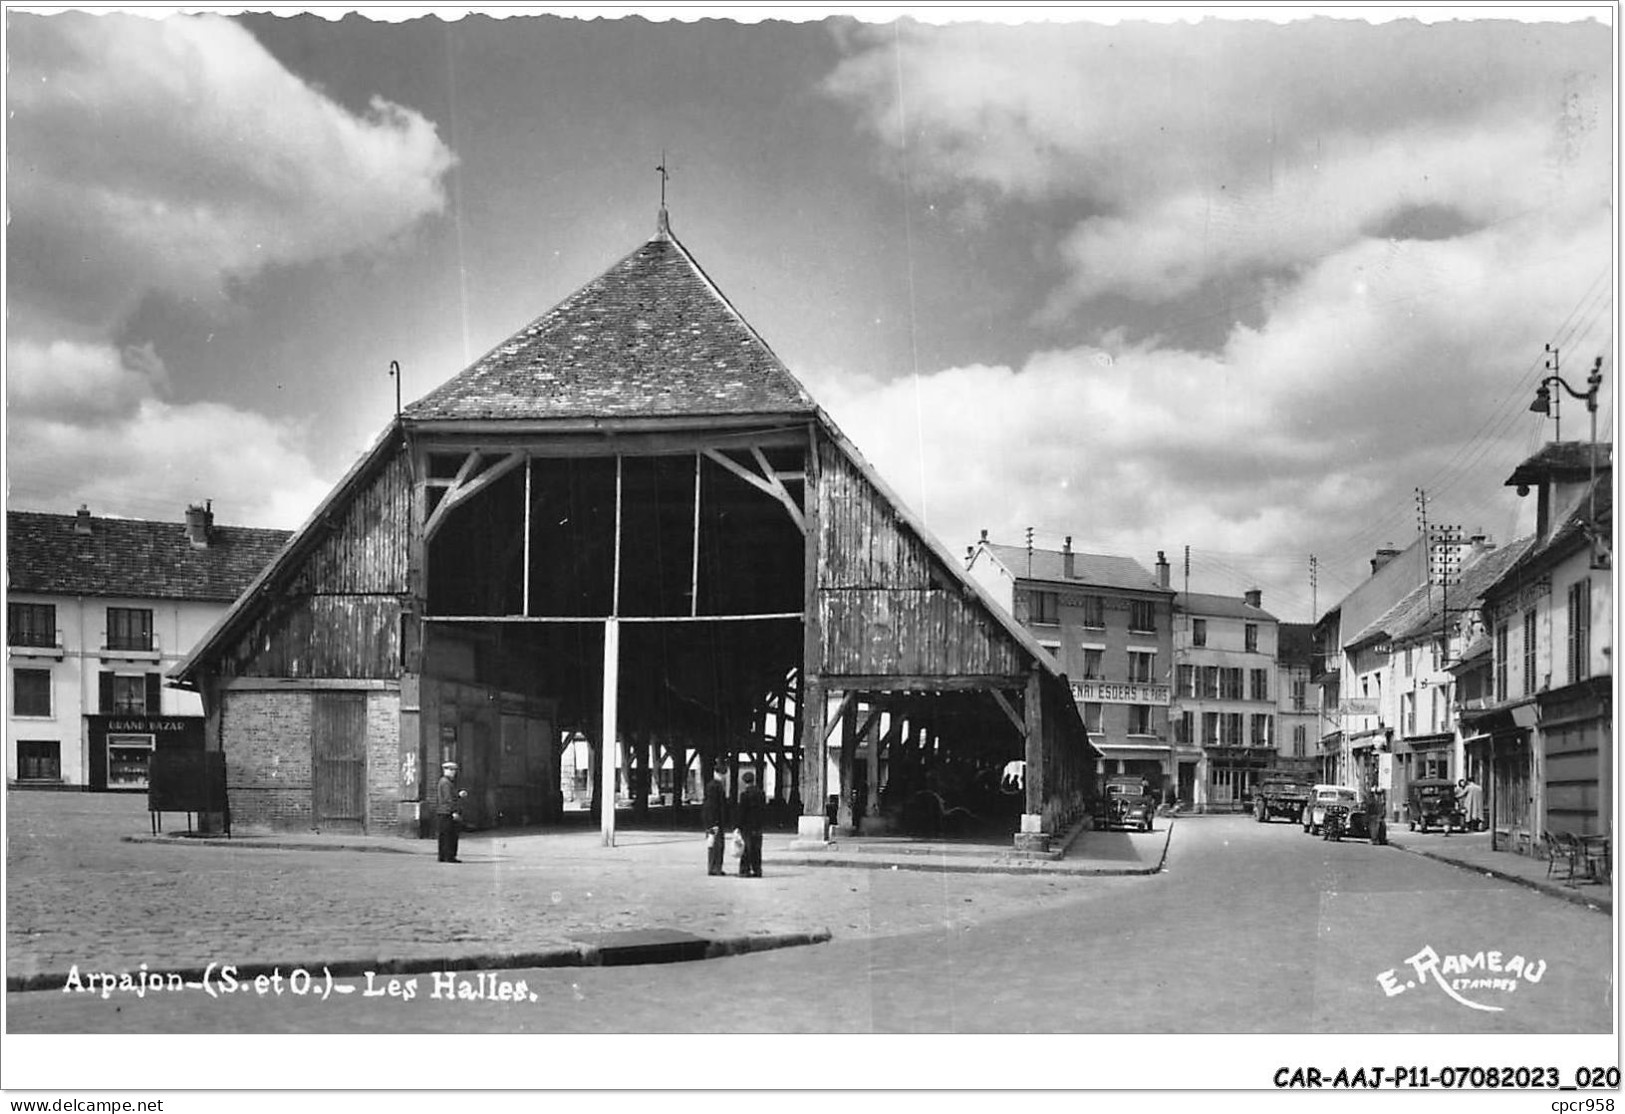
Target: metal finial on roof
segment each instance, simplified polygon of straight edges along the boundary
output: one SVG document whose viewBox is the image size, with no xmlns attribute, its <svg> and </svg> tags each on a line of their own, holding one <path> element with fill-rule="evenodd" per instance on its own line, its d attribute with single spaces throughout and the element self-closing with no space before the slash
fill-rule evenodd
<svg viewBox="0 0 1625 1114">
<path fill-rule="evenodd" d="M 669 221 L 666 206 L 666 184 L 670 176 L 669 171 L 665 164 L 666 160 L 665 152 L 663 148 L 661 164 L 655 167 L 661 178 L 661 192 L 660 207 L 657 220 L 657 235 L 666 236 L 670 234 Z"/>
</svg>

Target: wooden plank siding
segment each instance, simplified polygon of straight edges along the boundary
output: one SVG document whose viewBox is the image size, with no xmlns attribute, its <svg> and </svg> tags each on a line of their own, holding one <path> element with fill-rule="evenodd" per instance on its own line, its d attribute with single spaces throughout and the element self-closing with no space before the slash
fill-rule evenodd
<svg viewBox="0 0 1625 1114">
<path fill-rule="evenodd" d="M 1016 675 L 1025 672 L 1027 654 L 968 590 L 957 586 L 957 579 L 899 517 L 886 499 L 838 444 L 820 440 L 818 602 L 823 674 L 827 677 L 892 675 L 914 677 L 950 677 L 970 675 Z"/>
<path fill-rule="evenodd" d="M 246 628 L 221 657 L 223 676 L 366 679 L 391 679 L 400 676 L 402 602 L 406 594 L 412 488 L 405 454 L 397 451 L 370 477 L 364 477 L 350 498 L 312 528 L 313 542 L 292 564 L 283 581 L 267 584 L 262 604 Z"/>
</svg>

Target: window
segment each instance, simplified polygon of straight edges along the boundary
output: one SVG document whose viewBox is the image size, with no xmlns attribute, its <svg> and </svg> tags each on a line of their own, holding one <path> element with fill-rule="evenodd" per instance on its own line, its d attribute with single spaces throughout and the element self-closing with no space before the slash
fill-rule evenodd
<svg viewBox="0 0 1625 1114">
<path fill-rule="evenodd" d="M 1265 701 L 1269 700 L 1268 689 L 1268 669 L 1251 669 L 1250 674 L 1250 699 L 1257 701 Z"/>
<path fill-rule="evenodd" d="M 1182 745 L 1193 745 L 1196 741 L 1194 737 L 1195 726 L 1193 712 L 1181 712 L 1179 719 L 1175 721 L 1174 726 L 1176 742 Z"/>
<path fill-rule="evenodd" d="M 1293 711 L 1306 711 L 1307 699 L 1307 681 L 1300 679 L 1294 679 L 1291 686 Z"/>
<path fill-rule="evenodd" d="M 1104 628 L 1104 598 L 1097 596 L 1083 596 L 1079 603 L 1081 611 L 1081 622 L 1084 627 L 1093 628 Z"/>
<path fill-rule="evenodd" d="M 1568 623 L 1567 653 L 1569 683 L 1576 683 L 1589 677 L 1590 631 L 1590 580 L 1581 580 L 1570 586 L 1567 597 Z"/>
<path fill-rule="evenodd" d="M 1202 666 L 1202 690 L 1201 695 L 1210 699 L 1217 699 L 1220 695 L 1220 668 L 1216 666 Z"/>
<path fill-rule="evenodd" d="M 1507 700 L 1508 660 L 1508 626 L 1503 623 L 1498 626 L 1495 633 L 1495 662 L 1494 697 L 1497 702 Z M 1571 635 L 1571 667 L 1572 665 L 1572 633 Z"/>
<path fill-rule="evenodd" d="M 1237 700 L 1244 699 L 1243 681 L 1243 671 L 1240 667 L 1220 669 L 1220 698 Z"/>
<path fill-rule="evenodd" d="M 112 700 L 111 713 L 123 715 L 147 715 L 146 686 L 145 675 L 131 675 L 115 674 L 112 678 Z"/>
<path fill-rule="evenodd" d="M 1086 680 L 1098 680 L 1103 678 L 1103 650 L 1096 648 L 1084 648 L 1082 652 L 1082 677 Z"/>
<path fill-rule="evenodd" d="M 1051 641 L 1040 641 L 1040 646 L 1049 653 L 1051 657 L 1057 661 L 1061 661 L 1061 647 L 1060 643 Z"/>
<path fill-rule="evenodd" d="M 1207 623 L 1205 619 L 1195 618 L 1192 622 L 1192 645 L 1198 647 L 1205 647 L 1207 643 Z"/>
<path fill-rule="evenodd" d="M 1029 621 L 1033 623 L 1053 624 L 1058 622 L 1058 593 L 1031 590 L 1028 594 L 1029 608 Z"/>
<path fill-rule="evenodd" d="M 1084 703 L 1083 708 L 1083 715 L 1085 726 L 1091 736 L 1100 736 L 1103 732 L 1103 711 L 1104 705 L 1100 703 Z"/>
<path fill-rule="evenodd" d="M 1129 682 L 1149 683 L 1152 679 L 1155 654 L 1146 652 L 1130 651 L 1128 655 L 1129 661 Z"/>
<path fill-rule="evenodd" d="M 1130 629 L 1139 632 L 1152 632 L 1156 631 L 1155 620 L 1155 602 L 1151 601 L 1131 600 L 1130 605 Z"/>
<path fill-rule="evenodd" d="M 16 646 L 52 647 L 57 646 L 55 608 L 52 604 L 8 603 L 8 644 Z"/>
<path fill-rule="evenodd" d="M 1189 664 L 1180 664 L 1177 669 L 1178 681 L 1178 695 L 1194 699 L 1197 695 L 1196 667 Z"/>
<path fill-rule="evenodd" d="M 148 651 L 152 650 L 152 609 L 108 607 L 107 612 L 107 648 L 117 650 Z"/>
<path fill-rule="evenodd" d="M 1151 720 L 1151 706 L 1138 704 L 1128 705 L 1129 717 L 1128 733 L 1132 735 L 1152 735 Z"/>
<path fill-rule="evenodd" d="M 1255 747 L 1267 747 L 1271 746 L 1272 726 L 1272 716 L 1264 714 L 1256 714 L 1251 716 L 1250 746 Z"/>
<path fill-rule="evenodd" d="M 1228 746 L 1241 746 L 1243 742 L 1243 723 L 1244 717 L 1242 713 L 1224 713 L 1221 717 L 1221 742 Z"/>
<path fill-rule="evenodd" d="M 1408 677 L 1412 676 L 1414 672 L 1414 649 L 1408 646 L 1405 651 L 1403 660 L 1404 664 L 1404 675 Z"/>
<path fill-rule="evenodd" d="M 17 744 L 18 750 L 18 779 L 24 781 L 61 781 L 60 756 L 60 745 L 59 741 L 19 740 Z"/>
<path fill-rule="evenodd" d="M 1537 628 L 1536 613 L 1533 609 L 1525 612 L 1523 626 L 1523 693 L 1528 696 L 1537 690 L 1536 675 L 1536 632 Z"/>
<path fill-rule="evenodd" d="M 108 735 L 107 740 L 108 769 L 107 788 L 142 788 L 147 787 L 151 756 L 154 748 L 154 737 L 150 735 Z"/>
<path fill-rule="evenodd" d="M 1307 736 L 1306 726 L 1298 725 L 1293 728 L 1293 757 L 1304 757 L 1306 752 Z"/>
<path fill-rule="evenodd" d="M 1401 695 L 1402 707 L 1402 730 L 1406 736 L 1414 736 L 1416 732 L 1416 702 L 1414 693 L 1405 693 Z"/>
<path fill-rule="evenodd" d="M 1258 652 L 1258 628 L 1257 624 L 1249 623 L 1244 627 L 1245 645 L 1244 647 L 1246 652 Z"/>
<path fill-rule="evenodd" d="M 51 671 L 47 669 L 31 669 L 19 668 L 13 670 L 13 716 L 52 717 L 52 696 Z"/>
</svg>

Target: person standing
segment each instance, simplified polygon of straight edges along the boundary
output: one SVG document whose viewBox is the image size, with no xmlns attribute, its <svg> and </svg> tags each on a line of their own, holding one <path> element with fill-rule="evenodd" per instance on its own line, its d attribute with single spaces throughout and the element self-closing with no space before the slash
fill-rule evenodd
<svg viewBox="0 0 1625 1114">
<path fill-rule="evenodd" d="M 455 761 L 442 762 L 442 775 L 437 785 L 435 811 L 437 826 L 439 861 L 445 863 L 461 863 L 458 857 L 459 827 L 461 822 L 460 801 L 467 796 L 466 790 L 457 789 L 455 783 L 459 768 Z"/>
<path fill-rule="evenodd" d="M 1463 822 L 1468 830 L 1476 831 L 1482 827 L 1482 788 L 1470 778 L 1463 778 L 1459 780 L 1456 794 L 1459 807 L 1463 815 Z"/>
<path fill-rule="evenodd" d="M 740 794 L 738 809 L 738 829 L 743 840 L 743 851 L 740 862 L 739 873 L 741 877 L 762 877 L 761 857 L 762 853 L 763 830 L 766 816 L 766 798 L 761 788 L 756 785 L 754 771 L 747 770 L 740 775 L 744 787 Z"/>
<path fill-rule="evenodd" d="M 713 767 L 711 779 L 706 783 L 702 804 L 702 825 L 707 833 L 708 851 L 708 875 L 723 875 L 724 834 L 723 830 L 726 810 L 726 771 L 720 763 Z"/>
</svg>

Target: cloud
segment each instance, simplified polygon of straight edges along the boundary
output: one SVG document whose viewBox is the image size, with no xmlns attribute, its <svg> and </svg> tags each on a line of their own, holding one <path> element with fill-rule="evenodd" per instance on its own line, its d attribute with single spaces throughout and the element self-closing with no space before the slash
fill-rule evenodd
<svg viewBox="0 0 1625 1114">
<path fill-rule="evenodd" d="M 149 348 L 126 349 L 62 342 L 46 345 L 12 341 L 8 347 L 8 504 L 64 513 L 81 503 L 138 517 L 178 520 L 188 503 L 211 497 L 226 522 L 290 529 L 303 521 L 331 486 L 312 466 L 308 444 L 296 425 L 219 403 L 176 403 L 158 397 L 168 374 Z"/>
<path fill-rule="evenodd" d="M 384 245 L 445 206 L 443 176 L 456 161 L 429 121 L 415 112 L 375 97 L 365 114 L 353 114 L 285 70 L 237 23 L 211 15 L 152 19 L 130 14 L 13 16 L 9 27 L 9 172 L 11 290 L 27 304 L 109 334 L 148 290 L 213 302 L 227 286 L 270 266 L 303 264 Z"/>
<path fill-rule="evenodd" d="M 1461 233 L 1544 209 L 1606 206 L 1611 193 L 1612 104 L 1607 30 L 1595 25 L 1528 25 L 1489 20 L 1423 26 L 1316 19 L 1285 26 L 1211 19 L 1198 25 L 926 26 L 909 23 L 855 33 L 850 53 L 823 86 L 925 189 L 1071 206 L 1074 226 L 1058 249 L 1070 276 L 1047 308 L 1050 318 L 1107 293 L 1155 304 L 1177 298 L 1215 280 L 1251 278 L 1306 266 L 1419 208 L 1448 213 Z"/>
<path fill-rule="evenodd" d="M 8 25 L 8 464 L 11 504 L 66 511 L 82 501 L 103 512 L 176 519 L 190 501 L 212 497 L 224 521 L 289 528 L 300 523 L 330 486 L 312 462 L 314 450 L 299 427 L 226 403 L 175 396 L 160 344 L 139 335 L 121 344 L 140 300 L 155 292 L 197 303 L 205 315 L 222 310 L 235 287 L 268 268 L 298 266 L 387 248 L 445 206 L 444 177 L 456 161 L 431 122 L 415 111 L 375 97 L 364 112 L 351 112 L 285 69 L 241 25 L 217 16 L 10 15 Z"/>
<path fill-rule="evenodd" d="M 996 541 L 1015 542 L 1029 524 L 1052 536 L 1071 534 L 1081 550 L 1132 555 L 1146 562 L 1183 544 L 1237 554 L 1328 554 L 1325 547 L 1389 516 L 1395 492 L 1425 485 L 1442 495 L 1437 511 L 1502 533 L 1520 508 L 1500 483 L 1527 451 L 1535 420 L 1525 413 L 1543 353 L 1523 346 L 1567 318 L 1572 339 L 1597 343 L 1596 316 L 1574 312 L 1610 265 L 1610 218 L 1601 212 L 1588 222 L 1566 227 L 1514 225 L 1441 241 L 1358 241 L 1306 268 L 1256 328 L 1237 327 L 1219 352 L 1199 354 L 1153 338 L 1128 345 L 1106 336 L 1098 343 L 1031 354 L 1019 367 L 974 365 L 885 382 L 828 369 L 805 376 L 814 395 L 903 498 L 926 515 L 934 532 L 956 553 L 987 527 Z M 1394 536 L 1415 530 L 1407 517 Z"/>
</svg>

